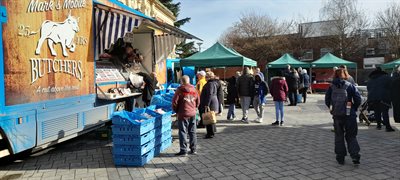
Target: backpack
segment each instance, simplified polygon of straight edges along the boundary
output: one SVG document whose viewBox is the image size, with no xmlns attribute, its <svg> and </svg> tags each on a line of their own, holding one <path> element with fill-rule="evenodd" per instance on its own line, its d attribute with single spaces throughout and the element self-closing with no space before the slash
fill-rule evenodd
<svg viewBox="0 0 400 180">
<path fill-rule="evenodd" d="M 331 87 L 332 91 L 331 98 L 331 104 L 332 108 L 331 113 L 333 116 L 345 116 L 346 114 L 346 107 L 348 100 L 347 88 L 350 86 L 350 83 L 346 81 L 345 82 L 345 83 L 339 87 L 336 87 L 338 86 L 332 84 Z"/>
</svg>

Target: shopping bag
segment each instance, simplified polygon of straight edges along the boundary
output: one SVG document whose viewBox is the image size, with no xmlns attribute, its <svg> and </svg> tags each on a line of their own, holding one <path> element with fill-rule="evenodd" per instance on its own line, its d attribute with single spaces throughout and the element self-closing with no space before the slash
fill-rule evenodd
<svg viewBox="0 0 400 180">
<path fill-rule="evenodd" d="M 205 125 L 216 124 L 217 120 L 216 119 L 216 115 L 215 111 L 211 111 L 209 107 L 206 107 L 205 111 L 202 115 L 203 123 Z"/>
</svg>

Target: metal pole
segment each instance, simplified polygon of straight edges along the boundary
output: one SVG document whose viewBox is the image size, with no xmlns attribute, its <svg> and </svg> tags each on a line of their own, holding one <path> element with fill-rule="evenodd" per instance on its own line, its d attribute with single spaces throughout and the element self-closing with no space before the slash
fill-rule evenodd
<svg viewBox="0 0 400 180">
<path fill-rule="evenodd" d="M 356 80 L 355 81 L 357 85 L 358 83 L 358 68 L 356 64 L 356 73 L 355 77 L 356 75 Z"/>
</svg>

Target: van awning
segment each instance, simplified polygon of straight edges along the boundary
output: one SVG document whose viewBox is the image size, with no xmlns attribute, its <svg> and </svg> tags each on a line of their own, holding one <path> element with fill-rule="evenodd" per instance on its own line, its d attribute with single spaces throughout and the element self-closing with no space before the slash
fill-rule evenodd
<svg viewBox="0 0 400 180">
<path fill-rule="evenodd" d="M 152 26 L 162 30 L 167 33 L 171 35 L 172 35 L 183 38 L 188 39 L 196 39 L 200 41 L 204 41 L 203 40 L 187 32 L 169 24 L 155 20 L 144 20 L 144 23 L 149 24 L 147 25 Z"/>
<path fill-rule="evenodd" d="M 124 37 L 127 32 L 132 32 L 133 29 L 139 27 L 139 26 L 143 20 L 143 18 L 133 15 L 122 14 L 111 10 L 106 10 L 102 8 L 95 7 L 94 11 L 95 16 L 94 21 L 96 43 L 95 46 L 95 57 L 103 53 L 104 49 L 108 49 L 114 43 L 115 43 L 118 38 Z"/>
</svg>

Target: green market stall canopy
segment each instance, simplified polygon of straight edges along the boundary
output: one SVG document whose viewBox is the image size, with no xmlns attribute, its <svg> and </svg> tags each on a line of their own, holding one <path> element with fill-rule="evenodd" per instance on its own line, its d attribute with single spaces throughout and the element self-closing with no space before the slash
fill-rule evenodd
<svg viewBox="0 0 400 180">
<path fill-rule="evenodd" d="M 400 59 L 390 62 L 384 64 L 380 66 L 382 69 L 392 69 L 397 67 L 400 66 Z"/>
<path fill-rule="evenodd" d="M 251 67 L 257 66 L 257 62 L 240 54 L 239 53 L 224 46 L 218 42 L 213 45 L 213 46 L 202 52 L 199 52 L 191 56 L 181 60 L 180 63 L 181 66 L 210 67 L 224 67 L 245 66 L 253 66 Z"/>
<path fill-rule="evenodd" d="M 268 68 L 284 68 L 288 65 L 295 68 L 299 67 L 306 68 L 310 67 L 310 64 L 305 62 L 302 62 L 292 57 L 290 54 L 286 53 L 278 59 L 268 64 Z"/>
<path fill-rule="evenodd" d="M 332 68 L 336 66 L 337 67 L 341 65 L 345 65 L 349 68 L 357 68 L 357 64 L 353 62 L 347 61 L 337 57 L 330 53 L 328 53 L 324 55 L 324 56 L 317 60 L 311 63 L 312 68 Z"/>
</svg>

